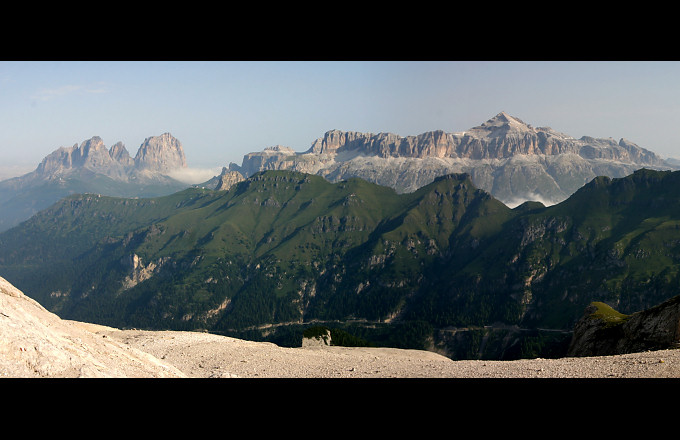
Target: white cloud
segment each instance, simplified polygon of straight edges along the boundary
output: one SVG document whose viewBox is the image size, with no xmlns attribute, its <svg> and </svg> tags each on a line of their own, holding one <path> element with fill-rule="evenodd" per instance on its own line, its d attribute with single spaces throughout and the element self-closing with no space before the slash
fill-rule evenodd
<svg viewBox="0 0 680 440">
<path fill-rule="evenodd" d="M 539 195 L 534 193 L 529 193 L 521 197 L 517 197 L 510 200 L 502 202 L 510 208 L 514 208 L 520 205 L 525 202 L 530 201 L 534 201 L 539 202 L 546 206 L 551 206 L 560 202 L 546 199 Z"/>
<path fill-rule="evenodd" d="M 197 168 L 184 168 L 169 172 L 168 175 L 182 182 L 190 184 L 196 184 L 205 182 L 221 173 L 221 168 L 209 168 L 205 169 Z"/>
</svg>

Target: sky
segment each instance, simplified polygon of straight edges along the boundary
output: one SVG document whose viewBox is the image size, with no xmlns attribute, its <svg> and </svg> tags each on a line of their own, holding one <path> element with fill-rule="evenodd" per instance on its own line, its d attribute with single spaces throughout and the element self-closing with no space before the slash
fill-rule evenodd
<svg viewBox="0 0 680 440">
<path fill-rule="evenodd" d="M 244 154 L 281 144 L 300 152 L 307 150 L 313 141 L 333 129 L 371 133 L 388 132 L 403 136 L 415 135 L 434 130 L 457 132 L 477 126 L 503 111 L 534 126 L 547 126 L 577 138 L 582 136 L 627 139 L 662 156 L 680 158 L 680 62 L 668 61 L 345 61 L 0 61 L 0 180 L 33 171 L 43 158 L 56 149 L 77 144 L 98 135 L 107 147 L 122 141 L 132 157 L 146 138 L 169 132 L 182 143 L 189 168 L 210 177 L 232 161 L 240 165 Z"/>
</svg>

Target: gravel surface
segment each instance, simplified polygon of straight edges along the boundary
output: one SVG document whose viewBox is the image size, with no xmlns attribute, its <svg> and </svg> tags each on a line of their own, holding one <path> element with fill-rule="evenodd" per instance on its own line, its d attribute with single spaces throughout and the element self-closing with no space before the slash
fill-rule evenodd
<svg viewBox="0 0 680 440">
<path fill-rule="evenodd" d="M 356 348 L 328 346 L 297 348 L 280 347 L 270 343 L 254 342 L 203 333 L 162 331 L 108 330 L 101 334 L 154 356 L 172 365 L 189 377 L 248 378 L 680 378 L 680 350 L 664 350 L 616 356 L 508 361 L 453 361 L 441 355 L 427 351 L 384 348 Z"/>
</svg>

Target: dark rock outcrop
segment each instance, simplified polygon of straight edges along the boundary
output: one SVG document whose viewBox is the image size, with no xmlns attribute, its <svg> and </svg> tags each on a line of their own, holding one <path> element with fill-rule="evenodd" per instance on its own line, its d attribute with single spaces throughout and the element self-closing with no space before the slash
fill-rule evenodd
<svg viewBox="0 0 680 440">
<path fill-rule="evenodd" d="M 680 296 L 676 296 L 652 308 L 629 315 L 621 315 L 601 303 L 597 304 L 592 304 L 585 310 L 584 315 L 575 326 L 572 340 L 567 354 L 571 357 L 616 355 L 621 354 L 680 347 Z M 603 308 L 608 311 L 602 312 Z"/>
</svg>

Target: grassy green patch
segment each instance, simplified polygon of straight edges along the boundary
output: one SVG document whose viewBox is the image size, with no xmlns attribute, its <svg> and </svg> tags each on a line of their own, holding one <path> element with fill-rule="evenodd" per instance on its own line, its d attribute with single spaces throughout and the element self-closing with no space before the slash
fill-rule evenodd
<svg viewBox="0 0 680 440">
<path fill-rule="evenodd" d="M 617 311 L 610 306 L 602 302 L 595 302 L 591 303 L 598 309 L 590 315 L 592 318 L 601 320 L 605 323 L 606 327 L 609 327 L 622 324 L 630 318 L 630 316 L 621 313 Z"/>
</svg>

